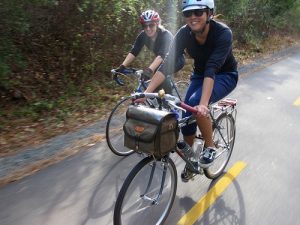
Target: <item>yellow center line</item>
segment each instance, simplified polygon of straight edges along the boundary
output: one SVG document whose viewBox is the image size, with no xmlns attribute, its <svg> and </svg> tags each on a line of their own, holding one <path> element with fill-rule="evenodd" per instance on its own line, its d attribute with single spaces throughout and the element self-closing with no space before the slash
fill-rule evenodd
<svg viewBox="0 0 300 225">
<path fill-rule="evenodd" d="M 298 106 L 300 106 L 300 97 L 294 101 L 293 105 Z"/>
<path fill-rule="evenodd" d="M 189 212 L 184 215 L 178 222 L 177 224 L 180 225 L 191 225 L 195 223 L 202 215 L 216 200 L 225 190 L 240 173 L 246 166 L 246 163 L 239 161 L 222 177 L 219 180 L 196 204 L 191 208 Z"/>
</svg>

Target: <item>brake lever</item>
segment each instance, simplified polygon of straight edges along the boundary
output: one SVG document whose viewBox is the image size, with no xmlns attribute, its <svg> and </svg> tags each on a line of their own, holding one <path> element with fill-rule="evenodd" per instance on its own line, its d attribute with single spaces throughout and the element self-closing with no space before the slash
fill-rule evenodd
<svg viewBox="0 0 300 225">
<path fill-rule="evenodd" d="M 173 101 L 168 101 L 168 104 L 175 108 L 180 110 L 186 112 L 186 110 L 184 108 L 180 107 Z"/>
</svg>

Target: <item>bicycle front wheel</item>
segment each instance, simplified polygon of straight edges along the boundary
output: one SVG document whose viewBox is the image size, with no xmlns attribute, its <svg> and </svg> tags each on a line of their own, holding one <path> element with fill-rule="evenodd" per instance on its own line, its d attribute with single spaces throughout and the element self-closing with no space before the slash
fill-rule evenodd
<svg viewBox="0 0 300 225">
<path fill-rule="evenodd" d="M 213 140 L 215 144 L 217 151 L 215 159 L 212 165 L 206 169 L 204 169 L 204 172 L 207 178 L 214 179 L 220 176 L 223 172 L 231 156 L 234 144 L 236 131 L 234 118 L 230 114 L 222 113 L 216 120 L 214 125 L 213 136 Z"/>
<path fill-rule="evenodd" d="M 175 198 L 177 186 L 177 174 L 175 165 L 171 158 L 168 157 L 163 160 L 159 161 L 154 160 L 152 157 L 146 157 L 135 166 L 126 179 L 118 195 L 114 211 L 114 225 L 145 224 L 143 225 L 163 224 L 167 217 L 170 211 Z"/>
<path fill-rule="evenodd" d="M 126 112 L 128 108 L 131 103 L 131 99 L 130 97 L 126 97 L 119 102 L 117 104 L 113 109 L 107 121 L 106 128 L 106 137 L 107 143 L 111 151 L 115 154 L 121 156 L 126 156 L 131 154 L 135 151 L 124 146 L 124 137 L 123 126 L 125 122 L 126 118 Z"/>
</svg>

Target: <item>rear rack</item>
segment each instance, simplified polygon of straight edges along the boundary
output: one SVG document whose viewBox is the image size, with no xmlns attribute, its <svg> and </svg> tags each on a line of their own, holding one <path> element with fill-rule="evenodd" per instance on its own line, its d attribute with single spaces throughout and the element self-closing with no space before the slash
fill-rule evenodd
<svg viewBox="0 0 300 225">
<path fill-rule="evenodd" d="M 226 111 L 230 114 L 234 111 L 237 104 L 237 99 L 229 98 L 225 98 L 212 105 L 212 110 L 214 117 L 217 113 L 217 115 L 222 112 Z"/>
</svg>

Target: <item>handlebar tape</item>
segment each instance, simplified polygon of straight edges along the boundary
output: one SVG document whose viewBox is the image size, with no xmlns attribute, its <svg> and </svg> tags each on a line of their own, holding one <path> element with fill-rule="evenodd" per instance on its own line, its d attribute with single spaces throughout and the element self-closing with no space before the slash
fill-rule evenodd
<svg viewBox="0 0 300 225">
<path fill-rule="evenodd" d="M 180 106 L 188 111 L 193 113 L 197 113 L 198 111 L 194 108 L 193 107 L 188 105 L 183 102 L 180 102 Z"/>
</svg>

